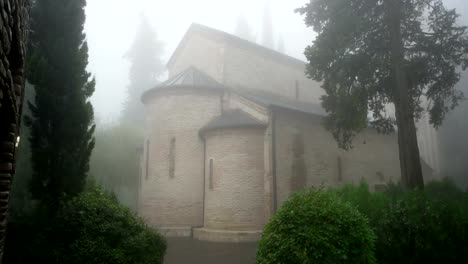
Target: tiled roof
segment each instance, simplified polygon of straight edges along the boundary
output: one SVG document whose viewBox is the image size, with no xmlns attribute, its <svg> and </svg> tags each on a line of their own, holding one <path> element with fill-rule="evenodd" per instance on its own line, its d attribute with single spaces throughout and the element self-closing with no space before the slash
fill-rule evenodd
<svg viewBox="0 0 468 264">
<path fill-rule="evenodd" d="M 254 118 L 248 114 L 240 110 L 236 109 L 235 110 L 231 110 L 223 112 L 220 116 L 211 121 L 206 125 L 200 129 L 200 133 L 203 133 L 207 131 L 216 129 L 225 128 L 251 127 L 266 127 L 266 123 L 264 123 Z"/>
<path fill-rule="evenodd" d="M 231 91 L 256 103 L 266 107 L 270 107 L 274 106 L 287 109 L 294 110 L 306 113 L 324 116 L 326 114 L 323 108 L 318 104 L 305 102 L 263 91 L 244 88 L 239 88 L 233 89 L 225 86 L 218 82 L 207 74 L 195 67 L 191 66 L 185 70 L 153 88 L 143 93 L 142 100 L 159 89 L 164 88 L 190 87 L 211 88 Z"/>
<path fill-rule="evenodd" d="M 248 89 L 237 89 L 233 91 L 241 96 L 246 98 L 259 104 L 266 107 L 271 107 L 273 106 L 302 112 L 322 116 L 326 115 L 325 111 L 320 104 L 309 103 L 278 95 L 267 92 L 261 91 L 256 91 Z"/>
<path fill-rule="evenodd" d="M 155 87 L 144 92 L 141 97 L 143 102 L 149 95 L 162 88 L 187 87 L 215 88 L 220 89 L 225 89 L 225 87 L 214 79 L 205 73 L 192 66 L 185 70 L 169 79 L 161 83 Z"/>
<path fill-rule="evenodd" d="M 192 86 L 215 87 L 221 87 L 222 85 L 218 82 L 203 72 L 192 66 L 183 71 L 157 86 L 159 87 L 164 86 L 173 86 L 177 85 Z"/>
</svg>

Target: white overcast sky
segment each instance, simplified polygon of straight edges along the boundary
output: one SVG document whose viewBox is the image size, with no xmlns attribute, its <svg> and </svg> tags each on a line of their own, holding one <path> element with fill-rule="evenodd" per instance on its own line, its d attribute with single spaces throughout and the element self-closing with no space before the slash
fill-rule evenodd
<svg viewBox="0 0 468 264">
<path fill-rule="evenodd" d="M 86 22 L 85 27 L 89 48 L 89 64 L 88 69 L 97 79 L 96 91 L 92 99 L 95 110 L 96 117 L 101 120 L 115 120 L 119 115 L 125 95 L 125 88 L 128 84 L 128 62 L 124 59 L 124 55 L 132 43 L 139 21 L 139 16 L 142 11 L 146 14 L 156 31 L 158 38 L 165 43 L 165 53 L 162 60 L 167 61 L 191 23 L 195 22 L 230 33 L 234 30 L 237 17 L 242 14 L 248 21 L 257 37 L 257 43 L 260 39 L 264 5 L 269 1 L 273 20 L 273 28 L 276 41 L 280 34 L 284 39 L 286 54 L 305 61 L 303 53 L 306 46 L 310 44 L 314 38 L 314 32 L 304 25 L 303 18 L 298 14 L 294 13 L 294 9 L 303 6 L 309 0 L 143 0 L 88 0 L 86 10 Z M 468 0 L 445 0 L 450 7 L 459 7 L 461 12 L 468 15 Z"/>
<path fill-rule="evenodd" d="M 95 75 L 97 82 L 96 91 L 92 99 L 97 119 L 109 120 L 118 117 L 125 95 L 125 88 L 128 84 L 128 71 L 129 65 L 123 56 L 130 46 L 133 40 L 139 21 L 140 12 L 144 12 L 150 20 L 158 36 L 165 44 L 164 63 L 168 59 L 192 22 L 198 23 L 228 32 L 233 33 L 238 15 L 243 15 L 248 21 L 259 41 L 262 27 L 263 9 L 267 0 L 122 0 L 88 0 L 86 11 L 86 22 L 85 27 L 89 48 L 89 65 L 88 70 Z M 307 0 L 269 0 L 273 21 L 273 26 L 275 38 L 282 35 L 288 55 L 305 60 L 303 54 L 304 48 L 314 40 L 314 32 L 305 26 L 302 17 L 298 14 L 294 13 L 294 9 L 306 4 Z"/>
</svg>

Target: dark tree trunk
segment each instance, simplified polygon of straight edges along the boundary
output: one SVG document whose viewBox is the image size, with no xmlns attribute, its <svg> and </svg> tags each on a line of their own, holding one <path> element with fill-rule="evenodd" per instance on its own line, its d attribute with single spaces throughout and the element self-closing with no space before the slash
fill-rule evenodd
<svg viewBox="0 0 468 264">
<path fill-rule="evenodd" d="M 396 118 L 398 129 L 398 139 L 400 164 L 402 181 L 405 186 L 409 188 L 424 188 L 424 184 L 421 166 L 419 150 L 417 142 L 417 137 L 412 106 L 411 101 L 404 63 L 404 54 L 401 30 L 401 24 L 402 0 L 387 0 L 386 2 L 388 13 L 388 27 L 391 39 L 391 60 L 392 68 L 395 103 Z"/>
<path fill-rule="evenodd" d="M 8 211 L 8 204 L 11 187 L 12 179 L 15 173 L 15 154 L 17 138 L 19 134 L 20 121 L 23 97 L 24 85 L 24 65 L 27 28 L 28 9 L 29 1 L 25 0 L 0 0 L 0 264 L 3 255 Z"/>
</svg>

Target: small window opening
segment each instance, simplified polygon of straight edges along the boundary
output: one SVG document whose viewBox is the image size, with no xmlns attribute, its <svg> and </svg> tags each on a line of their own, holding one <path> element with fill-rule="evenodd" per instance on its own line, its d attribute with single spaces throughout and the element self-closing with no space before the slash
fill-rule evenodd
<svg viewBox="0 0 468 264">
<path fill-rule="evenodd" d="M 175 176 L 175 155 L 176 139 L 174 136 L 171 140 L 170 144 L 169 157 L 169 174 L 170 178 L 174 178 Z"/>
<path fill-rule="evenodd" d="M 209 159 L 209 187 L 212 191 L 213 187 L 213 173 L 214 175 L 213 170 L 213 159 L 211 159 L 213 158 Z"/>
<path fill-rule="evenodd" d="M 150 142 L 148 139 L 146 142 L 146 149 L 145 162 L 146 160 L 145 169 L 145 180 L 148 180 L 149 174 L 149 152 Z"/>
<path fill-rule="evenodd" d="M 299 87 L 299 83 L 297 79 L 295 82 L 295 99 L 298 100 L 300 95 Z"/>
<path fill-rule="evenodd" d="M 338 177 L 338 181 L 342 182 L 341 181 L 343 180 L 342 175 L 342 161 L 341 157 L 338 157 L 337 160 Z"/>
</svg>

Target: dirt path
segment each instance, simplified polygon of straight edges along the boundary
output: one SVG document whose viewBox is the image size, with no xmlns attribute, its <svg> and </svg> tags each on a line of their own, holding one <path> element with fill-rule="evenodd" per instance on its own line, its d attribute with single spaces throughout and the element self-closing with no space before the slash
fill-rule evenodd
<svg viewBox="0 0 468 264">
<path fill-rule="evenodd" d="M 164 264 L 242 264 L 254 264 L 257 245 L 256 243 L 219 243 L 200 241 L 184 238 L 182 239 L 168 239 L 168 247 L 165 258 Z"/>
</svg>

